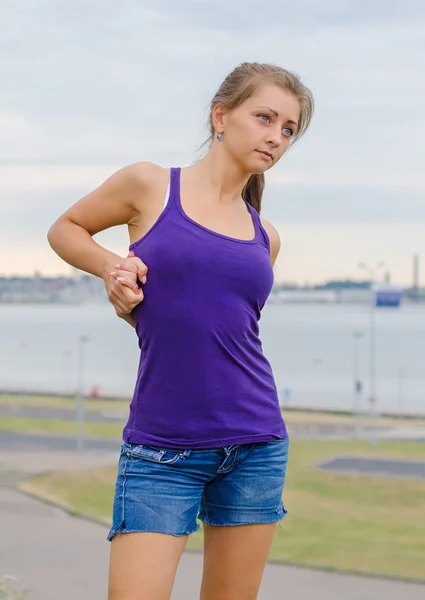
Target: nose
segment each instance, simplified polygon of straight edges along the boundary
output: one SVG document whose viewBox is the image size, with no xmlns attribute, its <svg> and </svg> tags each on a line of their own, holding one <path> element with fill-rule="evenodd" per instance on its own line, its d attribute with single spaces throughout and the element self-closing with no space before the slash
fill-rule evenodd
<svg viewBox="0 0 425 600">
<path fill-rule="evenodd" d="M 279 147 L 282 143 L 282 132 L 280 128 L 275 127 L 275 128 L 269 130 L 268 132 L 267 143 L 275 148 Z"/>
</svg>

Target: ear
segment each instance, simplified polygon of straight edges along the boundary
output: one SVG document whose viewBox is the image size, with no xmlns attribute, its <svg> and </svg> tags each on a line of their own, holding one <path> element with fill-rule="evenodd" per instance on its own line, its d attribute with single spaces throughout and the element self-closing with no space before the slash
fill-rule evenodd
<svg viewBox="0 0 425 600">
<path fill-rule="evenodd" d="M 212 122 L 216 133 L 220 134 L 224 133 L 224 118 L 226 110 L 222 104 L 216 104 L 212 111 Z"/>
</svg>

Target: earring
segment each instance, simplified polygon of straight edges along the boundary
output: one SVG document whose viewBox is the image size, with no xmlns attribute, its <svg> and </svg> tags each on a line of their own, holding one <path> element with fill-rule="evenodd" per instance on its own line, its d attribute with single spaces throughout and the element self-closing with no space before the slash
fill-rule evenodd
<svg viewBox="0 0 425 600">
<path fill-rule="evenodd" d="M 217 136 L 217 140 L 222 141 L 223 139 L 223 135 L 219 134 Z"/>
</svg>

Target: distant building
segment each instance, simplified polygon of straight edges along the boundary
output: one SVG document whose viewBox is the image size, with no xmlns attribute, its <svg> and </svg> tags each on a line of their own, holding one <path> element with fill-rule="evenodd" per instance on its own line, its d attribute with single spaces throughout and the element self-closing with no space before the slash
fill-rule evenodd
<svg viewBox="0 0 425 600">
<path fill-rule="evenodd" d="M 60 303 L 64 304 L 101 303 L 108 301 L 104 287 L 104 283 L 101 279 L 90 275 L 82 274 L 77 281 L 71 277 L 42 277 L 40 273 L 35 273 L 34 277 L 9 277 L 11 278 L 0 277 L 0 303 Z"/>
</svg>

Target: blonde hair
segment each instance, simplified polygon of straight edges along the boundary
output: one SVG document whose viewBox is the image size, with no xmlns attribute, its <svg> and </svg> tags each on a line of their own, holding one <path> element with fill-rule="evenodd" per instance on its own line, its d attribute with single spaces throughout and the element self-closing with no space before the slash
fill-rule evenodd
<svg viewBox="0 0 425 600">
<path fill-rule="evenodd" d="M 215 135 L 215 131 L 212 118 L 214 106 L 220 104 L 229 110 L 236 108 L 253 95 L 260 85 L 267 83 L 272 83 L 291 93 L 300 102 L 300 112 L 298 128 L 292 139 L 292 144 L 299 140 L 309 127 L 314 111 L 314 100 L 312 92 L 302 83 L 298 75 L 275 65 L 258 63 L 242 63 L 229 73 L 220 86 L 210 103 L 209 123 L 210 135 L 206 142 L 212 144 Z M 265 183 L 264 174 L 252 174 L 242 192 L 243 198 L 260 213 L 262 197 Z"/>
</svg>

